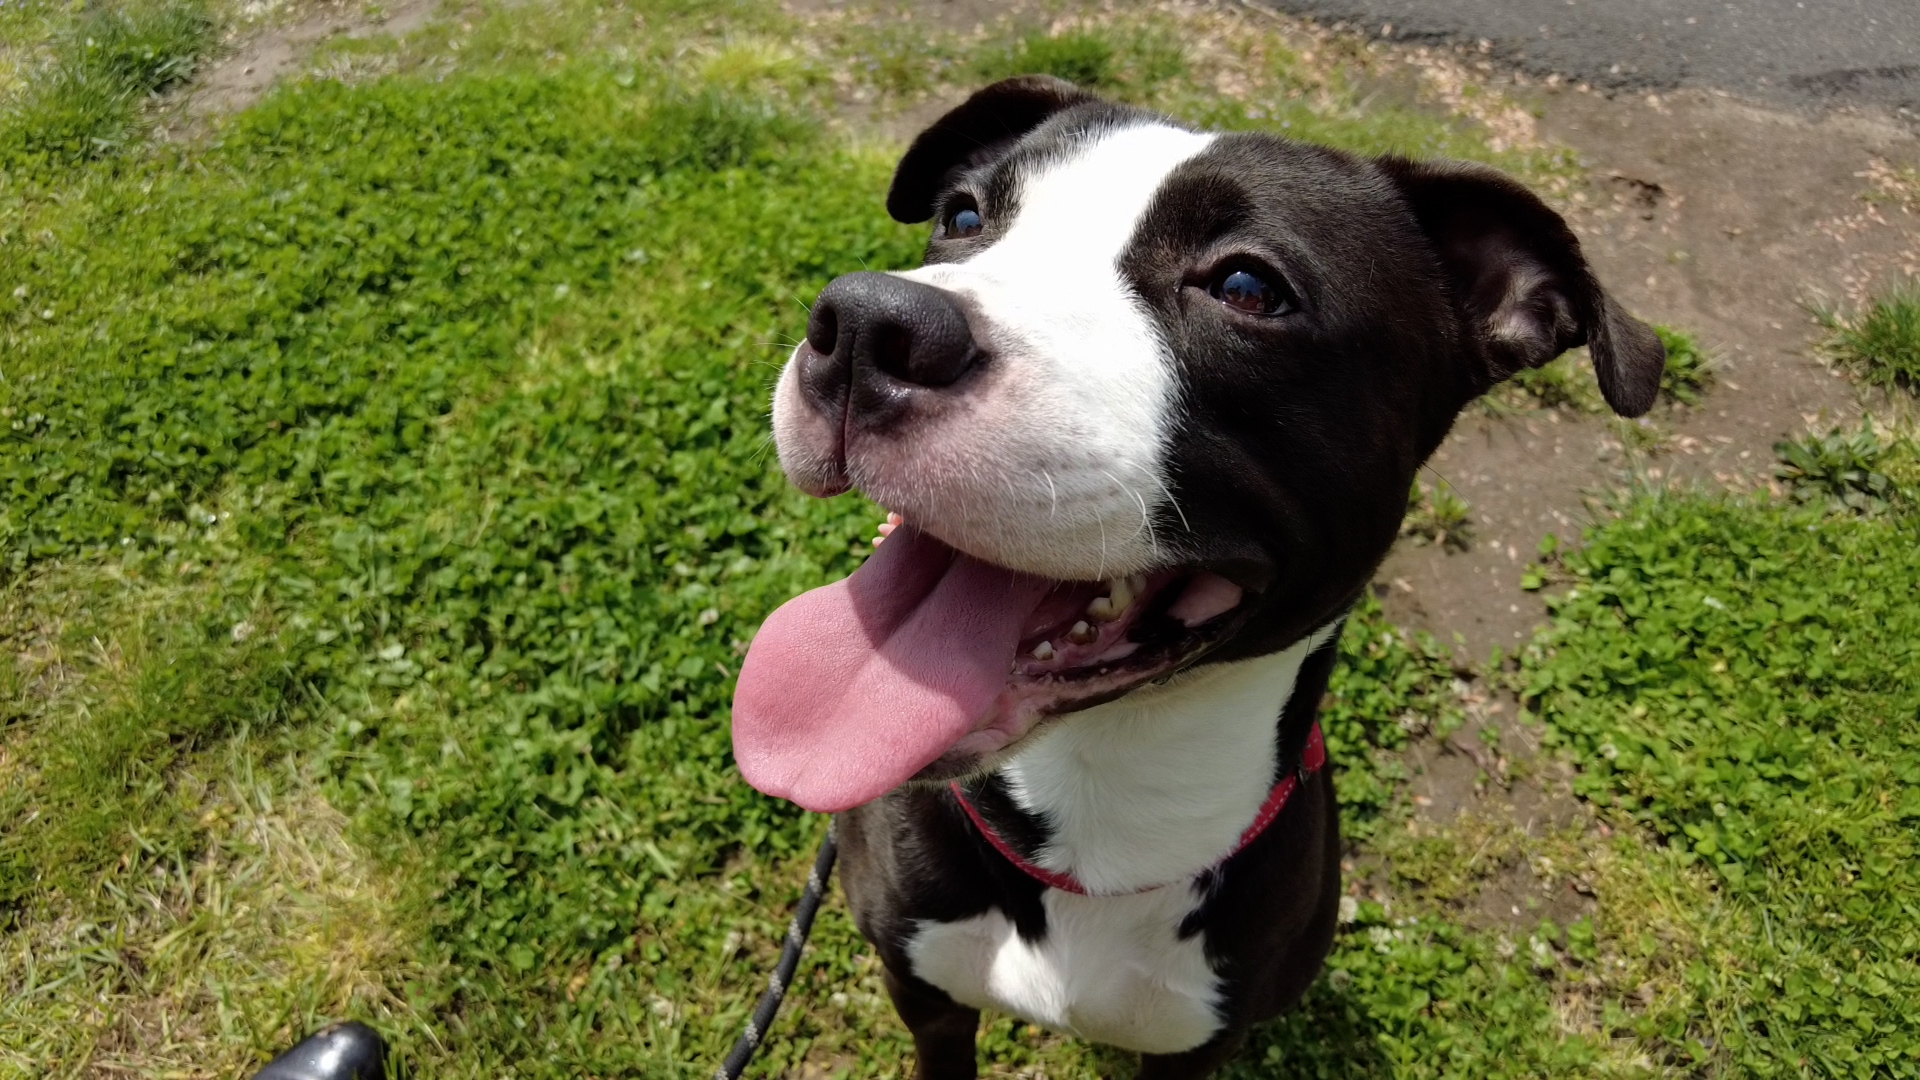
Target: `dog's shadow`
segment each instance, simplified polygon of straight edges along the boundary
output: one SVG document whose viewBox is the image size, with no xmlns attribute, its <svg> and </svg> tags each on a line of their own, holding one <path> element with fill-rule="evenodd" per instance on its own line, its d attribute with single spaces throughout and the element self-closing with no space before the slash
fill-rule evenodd
<svg viewBox="0 0 1920 1080">
<path fill-rule="evenodd" d="M 1382 1052 L 1383 1036 L 1391 1037 L 1378 1015 L 1349 987 L 1334 988 L 1323 976 L 1295 1011 L 1253 1030 L 1243 1051 L 1216 1074 L 1216 1080 L 1274 1080 L 1278 1078 L 1311 1077 L 1320 1080 L 1357 1080 L 1392 1075 L 1393 1070 Z"/>
</svg>

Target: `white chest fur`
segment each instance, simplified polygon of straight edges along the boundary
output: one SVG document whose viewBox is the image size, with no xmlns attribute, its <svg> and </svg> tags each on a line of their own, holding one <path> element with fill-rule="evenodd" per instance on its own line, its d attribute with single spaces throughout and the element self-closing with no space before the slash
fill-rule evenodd
<svg viewBox="0 0 1920 1080">
<path fill-rule="evenodd" d="M 1042 895 L 1048 932 L 1035 943 L 1021 940 L 1012 922 L 996 909 L 956 923 L 925 923 L 908 946 L 915 973 L 962 1003 L 978 1008 L 995 1008 L 1054 1029 L 1133 1050 L 1156 1053 L 1180 1052 L 1205 1042 L 1221 1025 L 1215 1008 L 1219 981 L 1206 960 L 1199 935 L 1180 941 L 1177 927 L 1198 900 L 1189 882 L 1182 882 L 1146 892 L 1114 897 L 1087 897 L 1050 889 Z"/>
<path fill-rule="evenodd" d="M 1053 833 L 1037 861 L 1048 869 L 1072 874 L 1098 896 L 1045 890 L 1046 933 L 1038 941 L 1023 941 L 1006 915 L 996 910 L 953 923 L 923 923 L 908 947 L 916 974 L 964 1004 L 994 1008 L 1087 1038 L 1143 1052 L 1174 1053 L 1202 1044 L 1218 1029 L 1218 979 L 1206 959 L 1201 935 L 1181 940 L 1178 928 L 1199 902 L 1192 878 L 1230 853 L 1271 789 L 1277 762 L 1277 722 L 1306 656 L 1333 631 L 1327 629 L 1274 656 L 1206 668 L 1058 721 L 1002 768 L 1009 792 L 1023 808 L 1043 816 Z"/>
<path fill-rule="evenodd" d="M 1034 860 L 1043 868 L 1072 875 L 1093 893 L 1121 893 L 1159 885 L 1199 873 L 1230 853 L 1272 789 L 1277 768 L 1277 722 L 1304 660 L 1323 638 L 1317 633 L 1279 653 L 1237 663 L 1211 665 L 1063 719 L 1048 728 L 1001 769 L 1014 802 L 1048 822 L 1052 839 Z"/>
</svg>

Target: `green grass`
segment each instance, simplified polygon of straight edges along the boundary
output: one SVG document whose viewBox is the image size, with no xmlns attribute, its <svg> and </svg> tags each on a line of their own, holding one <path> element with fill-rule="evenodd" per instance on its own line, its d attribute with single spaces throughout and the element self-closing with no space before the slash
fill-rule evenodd
<svg viewBox="0 0 1920 1080">
<path fill-rule="evenodd" d="M 1562 408 L 1574 412 L 1597 413 L 1606 411 L 1597 380 L 1584 349 L 1561 356 L 1540 367 L 1520 371 L 1492 391 L 1483 401 L 1484 407 L 1496 413 L 1530 408 Z"/>
<path fill-rule="evenodd" d="M 1150 21 L 1127 26 L 1117 32 L 1109 29 L 1072 29 L 1053 34 L 1037 32 L 1024 35 L 1000 47 L 983 50 L 972 63 L 972 71 L 982 82 L 1028 73 L 1050 74 L 1101 92 L 1144 98 L 1189 71 L 1184 46 L 1176 32 Z"/>
<path fill-rule="evenodd" d="M 1713 380 L 1713 362 L 1707 350 L 1688 332 L 1659 324 L 1654 328 L 1666 350 L 1667 359 L 1661 382 L 1661 397 L 1671 403 L 1687 405 L 1698 405 Z"/>
<path fill-rule="evenodd" d="M 1911 393 L 1920 392 L 1920 288 L 1908 285 L 1878 296 L 1865 310 L 1851 317 L 1830 314 L 1823 317 L 1833 333 L 1827 348 L 1843 366 L 1851 370 L 1870 385 Z"/>
<path fill-rule="evenodd" d="M 1570 154 L 1549 148 L 1518 147 L 1496 150 L 1480 127 L 1422 100 L 1384 99 L 1370 84 L 1377 61 L 1366 50 L 1331 42 L 1317 51 L 1296 47 L 1255 17 L 1242 13 L 1194 8 L 1180 12 L 1128 8 L 1062 19 L 1048 30 L 1034 30 L 1011 17 L 986 27 L 983 39 L 909 20 L 825 21 L 819 31 L 844 58 L 836 68 L 886 110 L 910 109 L 941 88 L 951 93 L 976 87 L 984 80 L 1031 72 L 1055 74 L 1197 125 L 1224 130 L 1261 130 L 1319 142 L 1358 153 L 1456 157 L 1487 162 L 1539 179 L 1560 179 L 1575 171 Z"/>
<path fill-rule="evenodd" d="M 1031 73 L 1053 75 L 1088 88 L 1109 89 L 1118 83 L 1115 46 L 1105 35 L 1084 31 L 1072 31 L 1057 35 L 1037 33 L 1019 39 L 1001 53 L 984 58 L 975 68 L 984 82 Z"/>
<path fill-rule="evenodd" d="M 1416 543 L 1435 544 L 1463 551 L 1471 546 L 1472 536 L 1470 506 L 1450 485 L 1442 481 L 1431 486 L 1416 480 L 1410 495 L 1408 510 L 1401 527 L 1401 535 Z"/>
<path fill-rule="evenodd" d="M 32 172 L 112 155 L 138 137 L 142 106 L 147 99 L 190 78 L 200 58 L 213 46 L 215 23 L 200 0 L 147 0 L 120 6 L 90 7 L 54 31 L 45 58 L 29 64 L 18 84 L 0 99 L 0 166 L 14 172 Z"/>
<path fill-rule="evenodd" d="M 272 685 L 283 670 L 271 634 L 236 643 L 231 628 L 202 628 L 193 608 L 216 592 L 194 572 L 170 584 L 91 568 L 39 570 L 30 589 L 9 589 L 0 638 L 32 645 L 23 683 L 0 695 L 7 759 L 0 769 L 0 902 L 0 1077 L 70 1075 L 84 1070 L 142 1075 L 246 1075 L 258 1064 L 258 1049 L 286 1039 L 290 1025 L 314 1016 L 377 1012 L 387 1027 L 421 1030 L 419 1018 L 395 995 L 417 971 L 417 955 L 397 926 L 397 891 L 343 835 L 344 820 L 320 795 L 300 738 L 289 738 Z"/>
<path fill-rule="evenodd" d="M 1683 1007 L 1642 1018 L 1640 1031 L 1713 1075 L 1920 1076 L 1920 1030 L 1909 1005 L 1920 991 L 1919 861 L 1920 787 L 1920 522 L 1915 516 L 1832 516 L 1790 505 L 1646 496 L 1566 558 L 1576 585 L 1555 602 L 1554 629 L 1526 654 L 1526 686 L 1553 732 L 1584 766 L 1576 789 L 1649 829 L 1681 859 L 1711 869 L 1714 891 L 1693 901 L 1719 959 L 1703 958 L 1685 977 L 1691 992 Z"/>
<path fill-rule="evenodd" d="M 1518 372 L 1483 399 L 1483 407 L 1497 414 L 1526 409 L 1557 408 L 1579 413 L 1602 414 L 1608 411 L 1584 348 L 1562 356 L 1542 366 Z M 1673 405 L 1698 405 L 1712 384 L 1713 359 L 1691 334 L 1667 326 L 1654 327 L 1667 351 L 1667 364 L 1661 380 L 1661 399 Z"/>
<path fill-rule="evenodd" d="M 842 63 L 873 39 L 844 26 L 811 53 L 777 12 L 745 4 L 665 3 L 509 9 L 397 42 L 336 44 L 389 76 L 288 85 L 195 144 L 36 155 L 0 207 L 0 575 L 0 934 L 0 1075 L 241 1075 L 320 1018 L 352 1014 L 380 1024 L 417 1077 L 706 1076 L 744 1020 L 778 945 L 822 823 L 742 786 L 727 753 L 726 706 L 745 640 L 772 605 L 856 566 L 876 518 L 860 500 L 811 501 L 788 489 L 769 453 L 766 393 L 813 293 L 837 272 L 912 263 L 923 239 L 881 212 L 891 150 L 857 148 L 820 121 L 843 67 L 901 103 L 1006 45 L 941 39 L 928 81 Z M 1606 845 L 1581 832 L 1543 840 L 1470 824 L 1417 832 L 1402 790 L 1408 747 L 1467 723 L 1474 676 L 1434 640 L 1396 630 L 1371 600 L 1351 620 L 1323 716 L 1351 839 L 1387 864 L 1391 899 L 1359 901 L 1304 1011 L 1261 1032 L 1233 1076 L 1634 1076 L 1732 1059 L 1689 1015 L 1721 984 L 1751 992 L 1739 919 L 1716 914 L 1728 870 L 1693 851 L 1697 810 L 1642 812 Z M 1271 37 L 1225 35 L 1266 104 L 1211 94 L 1217 56 L 1171 49 L 1166 23 L 1104 27 L 1116 87 L 1194 117 L 1322 136 L 1360 150 L 1447 151 L 1527 167 L 1532 157 L 1493 153 L 1473 126 L 1428 112 L 1366 107 L 1341 69 L 1309 66 Z M 828 908 L 760 1075 L 805 1067 L 901 1077 L 908 1046 L 841 904 Z M 1572 745 L 1645 689 L 1614 656 L 1669 645 L 1667 624 L 1583 623 L 1570 605 L 1553 654 L 1533 661 L 1541 710 Z M 1493 870 L 1549 857 L 1597 882 L 1601 912 L 1569 926 L 1471 927 L 1460 911 Z M 982 1038 L 995 1069 L 1125 1076 L 1126 1058 L 995 1017 Z M 1592 542 L 1593 559 L 1667 558 L 1630 517 Z M 1908 542 L 1897 509 L 1833 525 L 1859 544 Z M 1772 509 L 1741 507 L 1757 542 L 1824 542 Z M 1587 787 L 1629 814 L 1622 781 L 1602 768 Z M 1840 957 L 1810 930 L 1797 931 L 1795 957 Z M 1837 849 L 1819 848 L 1787 868 L 1802 883 Z M 159 68 L 118 45 L 147 89 Z M 1612 563 L 1568 562 L 1612 581 Z M 1753 694 L 1802 691 L 1748 679 Z"/>
<path fill-rule="evenodd" d="M 704 92 L 622 88 L 609 72 L 576 71 L 356 88 L 314 83 L 247 115 L 190 174 L 161 166 L 57 223 L 26 269 L 29 289 L 56 317 L 16 319 L 5 409 L 24 418 L 0 467 L 9 494 L 0 536 L 16 568 L 61 555 L 108 560 L 137 551 L 162 579 L 205 560 L 212 530 L 232 531 L 246 570 L 211 607 L 207 643 L 244 616 L 287 657 L 283 682 L 308 718 L 327 718 L 334 794 L 372 834 L 422 838 L 439 855 L 409 883 L 426 894 L 422 927 L 454 973 L 426 994 L 465 1002 L 463 1018 L 489 1035 L 462 1050 L 474 1075 L 609 1023 L 629 1033 L 577 1058 L 678 1065 L 713 1054 L 738 1008 L 665 1042 L 638 1000 L 716 994 L 714 952 L 737 899 L 711 887 L 730 854 L 790 855 L 812 835 L 792 810 L 742 792 L 726 760 L 727 668 L 763 612 L 794 589 L 848 568 L 871 511 L 790 493 L 768 460 L 763 417 L 777 341 L 798 306 L 836 271 L 909 260 L 916 242 L 852 195 L 884 184 L 886 162 L 817 146 L 804 127 L 754 104 Z M 73 878 L 139 855 L 126 835 L 102 837 L 48 812 L 8 838 L 32 855 L 58 842 L 90 853 Z M 174 732 L 102 750 L 110 786 Z M 630 956 L 634 964 L 583 1000 L 565 988 L 574 971 Z M 34 808 L 77 794 L 51 775 Z M 68 273 L 79 247 L 95 253 L 84 275 Z M 154 209 L 126 214 L 114 194 Z"/>
</svg>

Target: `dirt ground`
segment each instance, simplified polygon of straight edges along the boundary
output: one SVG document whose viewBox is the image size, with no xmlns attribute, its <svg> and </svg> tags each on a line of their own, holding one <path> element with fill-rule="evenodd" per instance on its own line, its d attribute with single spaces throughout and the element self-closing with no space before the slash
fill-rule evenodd
<svg viewBox="0 0 1920 1080">
<path fill-rule="evenodd" d="M 1634 481 L 1752 487 L 1770 479 L 1774 441 L 1852 418 L 1875 403 L 1819 361 L 1813 305 L 1856 305 L 1874 290 L 1920 271 L 1920 215 L 1875 186 L 1885 162 L 1913 163 L 1920 155 L 1914 132 L 1890 120 L 1859 115 L 1801 116 L 1700 92 L 1616 100 L 1574 88 L 1513 85 L 1510 91 L 1539 109 L 1541 136 L 1577 150 L 1592 179 L 1563 204 L 1606 286 L 1638 316 L 1693 331 L 1718 357 L 1715 383 L 1698 408 L 1659 408 L 1649 421 L 1660 442 L 1650 453 L 1629 452 L 1610 419 L 1549 409 L 1504 418 L 1467 414 L 1431 464 L 1471 505 L 1476 541 L 1468 552 L 1403 545 L 1381 571 L 1394 618 L 1450 638 L 1459 633 L 1472 660 L 1522 641 L 1545 616 L 1542 600 L 1518 588 L 1520 571 L 1548 531 L 1570 540 L 1589 518 L 1587 497 Z"/>
<path fill-rule="evenodd" d="M 1920 273 L 1920 205 L 1890 184 L 1888 166 L 1920 161 L 1916 131 L 1890 118 L 1848 113 L 1814 116 L 1761 107 L 1712 92 L 1617 96 L 1490 71 L 1486 78 L 1537 115 L 1537 138 L 1577 151 L 1589 181 L 1558 198 L 1607 288 L 1639 317 L 1692 331 L 1716 356 L 1714 384 L 1697 407 L 1660 406 L 1627 438 L 1614 418 L 1553 408 L 1499 416 L 1469 410 L 1429 465 L 1470 504 L 1474 540 L 1466 551 L 1402 543 L 1386 560 L 1376 586 L 1394 620 L 1456 642 L 1466 661 L 1483 664 L 1496 646 L 1511 651 L 1547 620 L 1543 596 L 1520 588 L 1521 574 L 1545 533 L 1575 539 L 1610 493 L 1634 485 L 1697 485 L 1738 490 L 1770 485 L 1776 441 L 1891 408 L 1820 362 L 1817 308 L 1857 306 L 1875 291 Z M 1497 823 L 1535 838 L 1554 830 L 1605 833 L 1586 805 L 1570 796 L 1569 769 L 1541 748 L 1539 727 L 1515 722 L 1519 703 L 1476 687 L 1466 693 L 1470 722 L 1450 738 L 1422 743 L 1409 757 L 1415 829 Z M 1595 903 L 1579 884 L 1521 859 L 1480 884 L 1462 916 L 1477 925 L 1520 929 L 1548 916 L 1563 924 Z M 1369 891 L 1379 876 L 1360 865 L 1353 885 Z M 1497 731 L 1494 751 L 1476 736 L 1481 727 Z"/>
<path fill-rule="evenodd" d="M 205 119 L 246 109 L 278 82 L 304 72 L 316 47 L 335 37 L 364 38 L 383 33 L 400 38 L 427 24 L 439 10 L 439 0 L 399 0 L 389 5 L 373 5 L 352 0 L 321 0 L 278 7 L 256 0 L 250 7 L 251 21 L 234 34 L 222 55 L 182 94 L 181 128 L 194 131 Z"/>
</svg>

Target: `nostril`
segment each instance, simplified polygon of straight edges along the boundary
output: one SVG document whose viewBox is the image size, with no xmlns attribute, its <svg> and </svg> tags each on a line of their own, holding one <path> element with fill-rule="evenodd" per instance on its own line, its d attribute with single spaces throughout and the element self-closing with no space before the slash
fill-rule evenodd
<svg viewBox="0 0 1920 1080">
<path fill-rule="evenodd" d="M 971 369 L 977 356 L 968 321 L 952 293 L 892 274 L 857 271 L 833 280 L 816 300 L 808 325 L 809 365 L 822 369 L 816 381 L 820 395 L 842 389 L 853 393 L 855 411 L 872 411 L 881 401 L 898 404 L 909 387 L 936 388 L 952 385 Z"/>
<path fill-rule="evenodd" d="M 913 369 L 913 341 L 908 329 L 897 324 L 884 324 L 873 329 L 872 355 L 874 366 L 890 376 L 909 382 L 920 382 Z"/>
<path fill-rule="evenodd" d="M 836 349 L 838 334 L 838 315 L 833 303 L 824 297 L 817 301 L 810 316 L 806 338 L 815 351 L 824 356 L 831 356 Z"/>
</svg>

